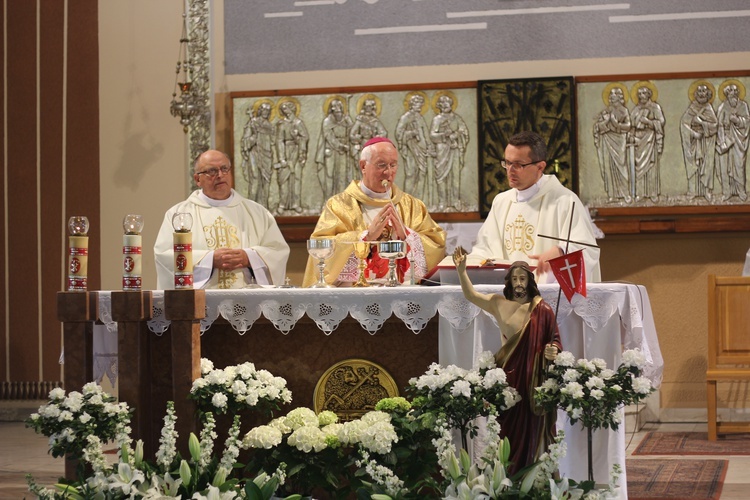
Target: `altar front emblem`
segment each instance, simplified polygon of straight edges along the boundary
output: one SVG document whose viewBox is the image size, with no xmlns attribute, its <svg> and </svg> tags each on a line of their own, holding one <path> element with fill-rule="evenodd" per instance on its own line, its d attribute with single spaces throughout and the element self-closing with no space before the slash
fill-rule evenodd
<svg viewBox="0 0 750 500">
<path fill-rule="evenodd" d="M 314 391 L 314 409 L 317 414 L 325 410 L 334 411 L 342 422 L 359 418 L 368 412 L 374 410 L 377 402 L 384 398 L 397 397 L 399 393 L 395 380 L 383 367 L 373 362 L 361 359 L 348 359 L 337 363 L 330 367 L 319 380 Z"/>
</svg>

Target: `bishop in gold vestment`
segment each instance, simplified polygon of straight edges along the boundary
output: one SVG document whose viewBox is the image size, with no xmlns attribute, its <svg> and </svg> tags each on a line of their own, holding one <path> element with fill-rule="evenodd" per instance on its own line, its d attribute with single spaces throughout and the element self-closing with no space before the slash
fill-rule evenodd
<svg viewBox="0 0 750 500">
<path fill-rule="evenodd" d="M 374 138 L 367 142 L 361 153 L 360 166 L 362 180 L 353 180 L 344 191 L 333 196 L 327 201 L 311 238 L 334 238 L 336 242 L 334 255 L 326 261 L 326 281 L 330 284 L 343 284 L 357 281 L 358 272 L 353 242 L 397 239 L 407 241 L 408 255 L 399 262 L 399 271 L 404 274 L 412 264 L 415 278 L 419 279 L 440 262 L 445 253 L 445 232 L 431 217 L 422 201 L 404 192 L 393 183 L 398 167 L 398 153 L 391 141 L 384 138 Z M 387 260 L 380 258 L 374 245 L 368 260 L 368 268 L 379 277 L 384 276 L 387 269 Z M 316 262 L 309 257 L 303 285 L 308 286 L 316 282 L 318 276 Z"/>
</svg>

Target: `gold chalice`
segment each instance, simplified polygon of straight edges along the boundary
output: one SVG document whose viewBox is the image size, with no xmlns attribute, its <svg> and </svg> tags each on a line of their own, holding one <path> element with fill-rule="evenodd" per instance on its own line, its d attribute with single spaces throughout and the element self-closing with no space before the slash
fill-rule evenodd
<svg viewBox="0 0 750 500">
<path fill-rule="evenodd" d="M 355 256 L 357 257 L 359 262 L 358 267 L 359 272 L 358 279 L 352 286 L 357 287 L 369 287 L 365 274 L 366 264 L 366 259 L 369 254 L 370 248 L 370 242 L 364 241 L 353 242 Z"/>
</svg>

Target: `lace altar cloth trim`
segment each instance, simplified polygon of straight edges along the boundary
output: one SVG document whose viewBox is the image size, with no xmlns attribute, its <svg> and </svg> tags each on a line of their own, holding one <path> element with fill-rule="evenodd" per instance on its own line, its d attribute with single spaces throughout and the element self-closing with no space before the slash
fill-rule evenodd
<svg viewBox="0 0 750 500">
<path fill-rule="evenodd" d="M 269 287 L 239 290 L 206 290 L 206 316 L 201 322 L 201 333 L 205 332 L 221 314 L 240 334 L 246 333 L 263 314 L 283 334 L 288 333 L 303 315 L 308 315 L 325 334 L 331 334 L 348 314 L 371 334 L 375 334 L 394 313 L 413 332 L 418 334 L 437 313 L 447 321 L 457 336 L 468 333 L 477 315 L 484 312 L 466 300 L 459 285 L 430 287 L 413 286 L 358 288 L 305 289 L 292 288 L 288 289 Z M 559 303 L 558 323 L 562 324 L 570 315 L 575 315 L 596 334 L 615 316 L 619 317 L 622 349 L 639 348 L 644 352 L 649 362 L 644 374 L 657 384 L 661 379 L 663 363 L 646 290 L 641 286 L 619 283 L 598 283 L 587 285 L 587 297 L 575 295 L 571 305 L 563 295 Z M 159 336 L 169 328 L 170 322 L 164 316 L 164 292 L 156 289 L 153 293 L 152 319 L 148 321 L 148 328 Z M 118 328 L 111 318 L 111 293 L 103 290 L 99 295 L 99 316 L 111 333 Z M 546 284 L 538 286 L 543 299 L 554 308 L 558 298 L 559 286 Z M 502 293 L 502 285 L 479 285 L 475 288 L 483 294 Z"/>
<path fill-rule="evenodd" d="M 332 333 L 347 315 L 357 320 L 364 329 L 373 335 L 382 327 L 386 320 L 394 314 L 414 333 L 419 333 L 431 318 L 438 314 L 447 320 L 454 329 L 460 332 L 466 329 L 481 311 L 465 299 L 459 286 L 415 287 L 392 287 L 312 289 L 261 288 L 238 290 L 206 290 L 206 316 L 201 322 L 201 331 L 205 332 L 221 314 L 241 335 L 247 332 L 261 315 L 270 320 L 277 329 L 286 335 L 303 315 L 308 315 L 326 335 Z M 599 283 L 588 285 L 587 297 L 576 295 L 571 305 L 562 295 L 557 319 L 560 323 L 571 314 L 577 314 L 591 329 L 598 330 L 615 314 L 619 314 L 624 331 L 640 331 L 642 336 L 644 296 L 636 285 Z M 153 319 L 148 321 L 149 330 L 158 334 L 165 332 L 171 323 L 164 317 L 164 291 L 153 291 Z M 111 300 L 108 292 L 100 292 L 100 318 L 111 329 L 116 327 L 111 318 Z M 554 308 L 557 301 L 559 287 L 555 285 L 539 285 L 543 299 Z M 479 285 L 475 288 L 482 293 L 502 293 L 502 286 L 490 285 Z M 639 345 L 642 339 L 632 339 Z"/>
</svg>

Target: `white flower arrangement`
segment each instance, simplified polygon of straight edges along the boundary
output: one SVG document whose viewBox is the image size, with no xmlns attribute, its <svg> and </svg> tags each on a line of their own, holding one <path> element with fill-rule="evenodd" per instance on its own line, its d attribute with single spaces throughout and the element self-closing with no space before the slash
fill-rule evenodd
<svg viewBox="0 0 750 500">
<path fill-rule="evenodd" d="M 230 478 L 239 454 L 239 417 L 236 416 L 220 460 L 212 455 L 216 435 L 213 416 L 209 414 L 200 439 L 192 433 L 189 438 L 190 457 L 182 458 L 176 450 L 177 434 L 175 430 L 176 419 L 173 402 L 169 402 L 162 430 L 156 464 L 150 464 L 143 459 L 143 442 L 137 441 L 134 451 L 130 446 L 132 441 L 121 433 L 118 438 L 123 440 L 119 461 L 111 465 L 107 463 L 102 452 L 102 441 L 99 436 L 89 433 L 84 440 L 85 446 L 80 454 L 81 462 L 92 466 L 88 477 L 83 476 L 83 467 L 79 471 L 80 482 L 55 484 L 53 489 L 40 487 L 31 476 L 27 476 L 30 491 L 42 500 L 96 498 L 171 499 L 233 499 L 268 500 L 284 480 L 284 471 L 282 467 L 275 475 L 260 474 L 251 479 Z M 72 411 L 67 404 L 57 417 L 64 411 L 82 412 L 87 408 L 86 393 L 97 393 L 101 394 L 101 404 L 107 404 L 111 397 L 97 389 L 89 387 L 84 390 L 83 403 L 73 403 L 79 409 Z M 118 411 L 107 411 L 108 415 L 122 415 L 122 427 L 128 428 L 129 413 L 122 414 Z M 54 402 L 65 402 L 65 395 L 56 389 L 50 399 Z M 46 406 L 39 410 L 43 414 L 58 413 Z M 37 432 L 50 432 L 47 428 L 38 425 Z M 74 394 L 70 401 L 78 401 L 80 397 Z M 41 424 L 42 416 L 31 421 Z M 117 433 L 112 433 L 113 440 Z"/>
<path fill-rule="evenodd" d="M 202 376 L 194 381 L 189 396 L 196 401 L 202 411 L 220 414 L 229 413 L 233 414 L 246 409 L 254 409 L 264 411 L 278 410 L 280 404 L 289 404 L 292 400 L 292 395 L 286 386 L 286 379 L 274 376 L 266 370 L 258 370 L 253 363 L 247 362 L 239 365 L 229 366 L 222 369 L 215 368 L 211 361 L 204 358 L 201 361 L 201 372 Z"/>
<path fill-rule="evenodd" d="M 273 420 L 267 424 L 252 428 L 243 438 L 241 447 L 253 450 L 253 461 L 250 465 L 252 472 L 273 472 L 284 465 L 291 492 L 309 493 L 313 487 L 335 488 L 338 482 L 334 480 L 348 460 L 343 447 L 362 449 L 365 453 L 388 454 L 399 439 L 388 413 L 377 411 L 367 412 L 361 419 L 339 423 L 335 413 L 326 410 L 318 414 L 309 409 L 301 407 L 291 410 L 287 415 Z"/>
<path fill-rule="evenodd" d="M 547 410 L 563 409 L 573 424 L 580 420 L 584 426 L 591 429 L 606 428 L 617 429 L 620 423 L 621 416 L 618 410 L 621 406 L 638 402 L 650 394 L 654 389 L 649 379 L 640 375 L 647 362 L 643 352 L 634 349 L 623 352 L 621 366 L 615 371 L 607 368 L 604 359 L 576 359 L 572 353 L 566 351 L 560 352 L 548 372 L 548 377 L 536 391 L 534 398 Z"/>
<path fill-rule="evenodd" d="M 240 441 L 239 420 L 236 415 L 222 454 L 214 454 L 215 422 L 212 414 L 206 412 L 200 438 L 191 433 L 188 440 L 189 457 L 181 457 L 177 451 L 176 414 L 169 403 L 154 464 L 143 459 L 143 442 L 131 443 L 128 407 L 112 403 L 114 399 L 95 385 L 87 385 L 81 393 L 50 392 L 50 400 L 28 423 L 41 433 L 47 433 L 60 455 L 77 449 L 80 460 L 91 467 L 78 483 L 54 485 L 54 489 L 41 488 L 29 477 L 30 490 L 41 499 L 74 498 L 245 498 L 253 500 L 268 500 L 272 494 L 309 494 L 323 490 L 331 496 L 406 500 L 429 497 L 458 498 L 498 498 L 502 497 L 577 498 L 600 494 L 589 485 L 553 478 L 564 449 L 561 434 L 540 461 L 512 478 L 506 476 L 509 453 L 508 441 L 500 440 L 496 414 L 518 402 L 518 393 L 507 385 L 504 371 L 495 367 L 493 354 L 485 352 L 472 370 L 432 365 L 425 375 L 410 382 L 417 397 L 413 407 L 405 398 L 387 398 L 360 419 L 341 423 L 332 411 L 316 413 L 301 407 L 250 431 Z M 569 353 L 562 352 L 536 397 L 549 396 L 555 405 L 585 399 L 591 408 L 616 396 L 622 401 L 643 397 L 652 390 L 647 380 L 639 376 L 645 360 L 640 352 L 625 352 L 619 370 L 609 370 L 602 360 L 577 360 Z M 259 374 L 250 363 L 218 370 L 207 360 L 202 360 L 203 377 L 194 386 L 213 407 L 231 412 L 238 407 L 246 408 L 249 391 L 275 402 L 284 401 L 284 387 L 273 397 L 258 388 L 276 378 L 269 373 Z M 457 455 L 449 429 L 481 415 L 487 416 L 487 443 L 478 463 L 472 463 L 464 449 Z M 114 440 L 120 448 L 118 462 L 108 465 L 102 450 L 103 443 Z M 91 426 L 104 419 L 115 427 L 77 435 L 77 428 Z M 252 449 L 249 464 L 243 469 L 236 464 L 241 448 Z M 589 408 L 571 403 L 571 414 L 583 420 Z M 244 405 L 235 405 L 239 394 L 245 394 Z M 438 482 L 438 472 L 442 473 L 446 483 Z"/>
<path fill-rule="evenodd" d="M 467 437 L 474 437 L 477 432 L 476 426 L 471 423 L 476 417 L 489 415 L 493 411 L 505 411 L 520 401 L 519 393 L 507 384 L 505 371 L 495 365 L 494 355 L 489 350 L 480 354 L 475 365 L 470 371 L 454 365 L 444 367 L 436 363 L 432 363 L 424 375 L 410 380 L 407 390 L 413 397 L 413 406 L 421 413 L 431 412 L 442 416 L 448 425 L 460 431 L 465 449 Z"/>
<path fill-rule="evenodd" d="M 106 394 L 98 384 L 92 382 L 85 385 L 81 392 L 73 391 L 67 394 L 63 389 L 57 388 L 50 391 L 47 403 L 41 406 L 37 412 L 32 414 L 26 422 L 28 427 L 32 427 L 36 432 L 49 437 L 49 452 L 55 457 L 68 456 L 75 459 L 83 458 L 84 449 L 89 445 L 89 436 L 95 436 L 100 443 L 114 440 L 124 432 L 130 432 L 129 425 L 131 411 L 126 403 L 117 403 L 115 398 Z"/>
</svg>

